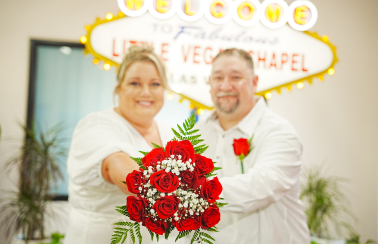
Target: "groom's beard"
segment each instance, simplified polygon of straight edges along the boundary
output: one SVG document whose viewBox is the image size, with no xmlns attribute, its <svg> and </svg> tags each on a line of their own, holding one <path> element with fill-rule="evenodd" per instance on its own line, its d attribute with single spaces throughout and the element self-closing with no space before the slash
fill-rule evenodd
<svg viewBox="0 0 378 244">
<path fill-rule="evenodd" d="M 220 92 L 215 96 L 217 97 L 216 102 L 216 106 L 221 112 L 229 114 L 234 112 L 237 108 L 239 104 L 239 97 L 236 93 L 230 92 Z M 221 99 L 224 100 L 222 103 L 218 101 Z M 236 101 L 232 103 L 231 99 L 232 100 L 235 100 L 236 98 Z M 227 96 L 230 98 L 221 98 L 224 97 Z M 232 98 L 229 97 L 231 96 Z"/>
</svg>

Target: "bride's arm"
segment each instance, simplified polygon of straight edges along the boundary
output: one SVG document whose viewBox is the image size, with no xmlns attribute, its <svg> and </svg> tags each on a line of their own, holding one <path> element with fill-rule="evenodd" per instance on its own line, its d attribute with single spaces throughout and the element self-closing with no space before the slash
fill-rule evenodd
<svg viewBox="0 0 378 244">
<path fill-rule="evenodd" d="M 133 171 L 139 169 L 138 165 L 124 152 L 118 152 L 110 155 L 104 159 L 101 168 L 102 175 L 105 180 L 110 183 L 117 185 L 122 192 L 127 195 L 136 195 L 129 192 L 127 186 L 121 181 L 126 181 L 126 176 Z"/>
</svg>

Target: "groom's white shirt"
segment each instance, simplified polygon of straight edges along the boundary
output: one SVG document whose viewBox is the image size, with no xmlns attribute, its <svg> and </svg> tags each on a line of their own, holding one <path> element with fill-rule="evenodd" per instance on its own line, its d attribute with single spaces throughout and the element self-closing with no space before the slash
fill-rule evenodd
<svg viewBox="0 0 378 244">
<path fill-rule="evenodd" d="M 302 145 L 295 130 L 289 122 L 273 112 L 266 105 L 264 99 L 260 98 L 247 116 L 234 127 L 226 131 L 222 129 L 215 113 L 205 120 L 198 123 L 196 127 L 200 129 L 201 137 L 209 147 L 203 155 L 213 159 L 218 167 L 223 167 L 218 171 L 218 176 L 223 186 L 222 196 L 229 205 L 221 209 L 221 220 L 218 225 L 220 233 L 210 233 L 216 239 L 216 243 L 261 244 L 310 244 L 308 229 L 302 203 L 299 198 L 300 192 L 300 183 Z M 254 134 L 252 143 L 254 148 L 244 160 L 245 174 L 241 174 L 241 166 L 234 153 L 232 144 L 234 139 L 243 138 L 249 139 Z"/>
</svg>

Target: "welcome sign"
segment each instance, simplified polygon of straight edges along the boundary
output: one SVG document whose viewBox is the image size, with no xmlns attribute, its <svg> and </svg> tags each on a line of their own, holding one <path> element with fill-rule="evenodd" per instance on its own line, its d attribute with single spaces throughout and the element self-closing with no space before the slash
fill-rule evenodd
<svg viewBox="0 0 378 244">
<path fill-rule="evenodd" d="M 108 15 L 106 20 L 97 19 L 95 24 L 88 26 L 88 34 L 81 39 L 85 44 L 87 52 L 93 54 L 97 60 L 104 60 L 106 66 L 113 65 L 118 66 L 124 54 L 130 45 L 144 43 L 150 44 L 166 63 L 168 74 L 168 78 L 172 91 L 191 101 L 196 107 L 209 109 L 213 106 L 209 93 L 208 79 L 211 69 L 212 60 L 220 50 L 233 47 L 244 49 L 251 54 L 256 66 L 256 73 L 259 77 L 258 94 L 269 98 L 274 90 L 278 92 L 285 87 L 290 90 L 292 84 L 301 84 L 306 80 L 312 83 L 312 78 L 317 77 L 322 80 L 324 74 L 333 70 L 333 66 L 337 61 L 335 47 L 325 38 L 321 38 L 314 33 L 303 32 L 295 29 L 290 25 L 290 21 L 299 22 L 303 25 L 312 24 L 315 11 L 300 5 L 301 11 L 296 8 L 282 4 L 282 0 L 266 0 L 261 5 L 256 1 L 193 1 L 183 0 L 179 1 L 159 0 L 144 1 L 140 0 L 126 1 L 120 1 L 120 9 L 132 11 L 135 17 L 127 17 L 122 13 L 117 16 Z M 271 25 L 264 23 L 263 19 L 270 21 Z M 309 1 L 297 1 L 296 4 Z M 201 2 L 207 2 L 204 8 Z M 287 14 L 290 8 L 293 14 Z M 220 24 L 216 19 L 225 22 Z M 277 6 L 280 2 L 284 7 Z M 281 21 L 280 27 L 275 26 Z M 204 17 L 209 14 L 213 17 Z M 229 18 L 226 22 L 223 18 Z"/>
</svg>

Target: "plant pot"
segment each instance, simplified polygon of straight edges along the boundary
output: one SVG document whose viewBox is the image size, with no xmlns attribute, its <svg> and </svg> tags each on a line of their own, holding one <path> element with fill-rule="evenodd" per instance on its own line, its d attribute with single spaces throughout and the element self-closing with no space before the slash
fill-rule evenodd
<svg viewBox="0 0 378 244">
<path fill-rule="evenodd" d="M 51 243 L 51 239 L 49 238 L 50 239 L 36 240 L 30 240 L 29 239 L 28 244 L 32 244 L 47 243 Z M 21 239 L 14 238 L 11 243 L 12 244 L 26 244 L 26 241 Z"/>
<path fill-rule="evenodd" d="M 316 243 L 317 244 L 344 244 L 347 242 L 344 240 L 338 240 L 324 239 L 315 237 L 311 237 L 311 241 Z"/>
</svg>

